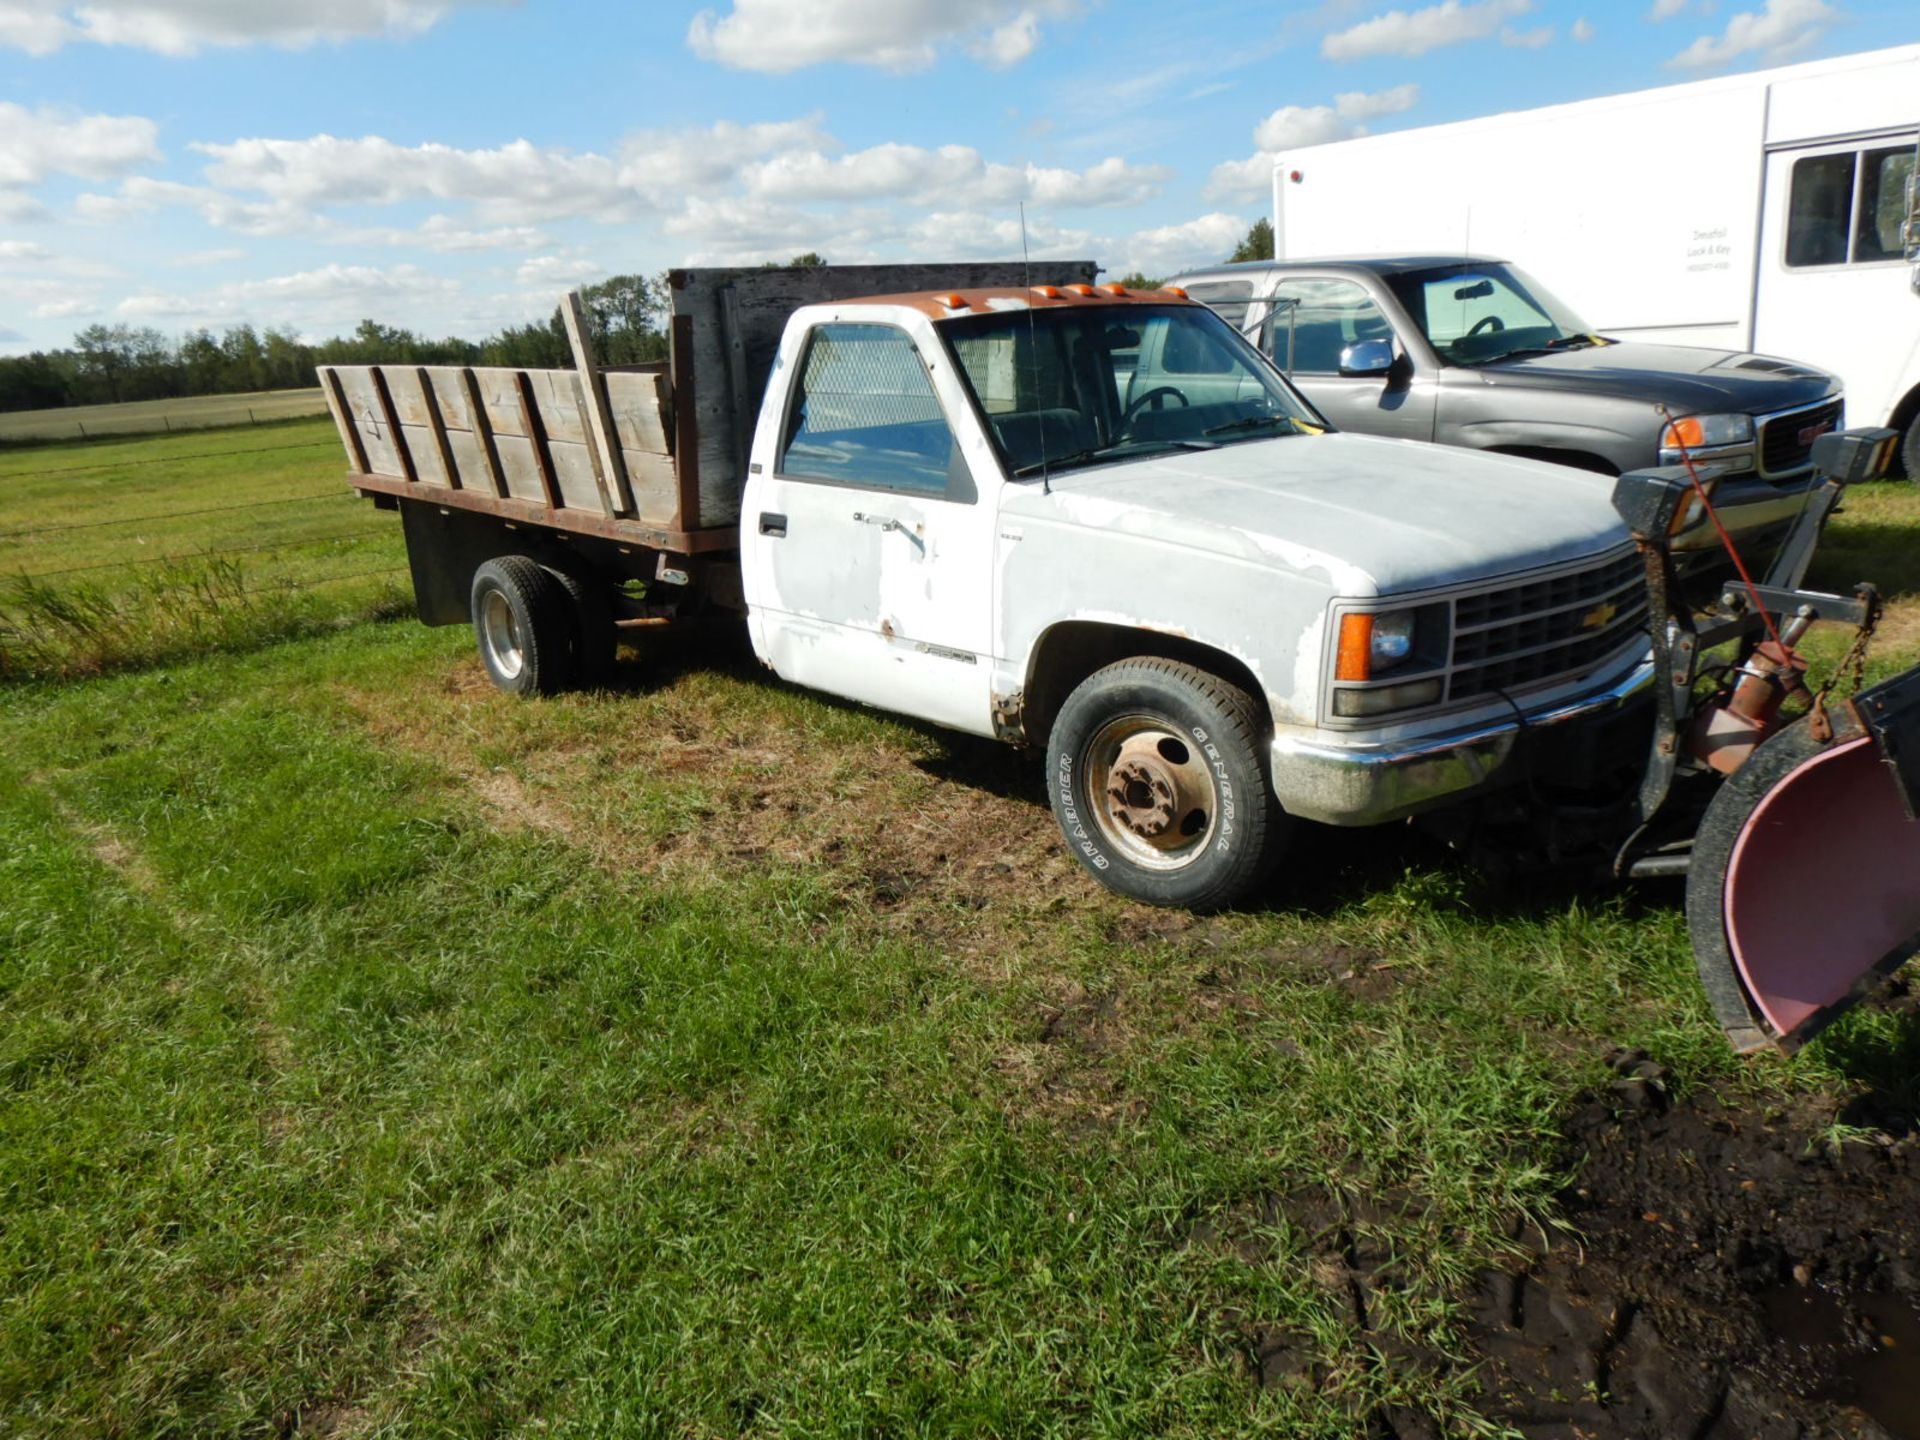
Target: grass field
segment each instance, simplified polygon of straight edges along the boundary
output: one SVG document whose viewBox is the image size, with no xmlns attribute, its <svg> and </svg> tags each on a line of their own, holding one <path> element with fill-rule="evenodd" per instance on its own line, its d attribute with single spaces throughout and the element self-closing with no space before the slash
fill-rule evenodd
<svg viewBox="0 0 1920 1440">
<path fill-rule="evenodd" d="M 29 411 L 0 412 L 0 443 L 95 439 L 105 436 L 143 435 L 254 424 L 326 414 L 326 404 L 320 388 L 205 396 Z"/>
<path fill-rule="evenodd" d="M 1522 1216 L 1555 1231 L 1559 1121 L 1614 1046 L 1645 1046 L 1679 1084 L 1816 1107 L 1865 1084 L 1914 1098 L 1913 1038 L 1882 1012 L 1862 1012 L 1794 1061 L 1735 1062 L 1707 1014 L 1672 897 L 1494 886 L 1405 831 L 1307 834 L 1271 904 L 1207 920 L 1139 909 L 1102 892 L 1057 847 L 1032 758 L 807 696 L 767 681 L 735 641 L 667 636 L 626 666 L 617 690 L 520 704 L 486 687 L 464 632 L 365 622 L 268 643 L 272 630 L 100 678 L 0 686 L 0 1433 L 34 1435 L 1355 1436 L 1390 1405 L 1429 1412 L 1452 1434 L 1486 1434 L 1455 1326 L 1464 1287 Z M 236 454 L 185 460 L 207 436 L 135 448 L 59 513 L 72 525 L 113 505 L 281 495 L 338 482 L 337 455 Z M 1825 556 L 1830 584 L 1874 573 L 1899 592 L 1880 665 L 1919 660 L 1915 498 L 1889 490 L 1857 499 Z M 1365 1328 L 1313 1222 L 1328 1199 L 1354 1201 L 1354 1245 L 1388 1257 Z M 1315 1382 L 1259 1389 L 1248 1372 L 1260 1336 L 1289 1334 Z M 0 456 L 0 530 L 53 513 L 15 487 L 52 480 Z M 36 565 L 104 562 L 106 537 L 42 535 Z M 378 516 L 370 555 L 397 555 L 394 517 Z"/>
<path fill-rule="evenodd" d="M 190 435 L 0 450 L 0 676 L 84 674 L 293 633 L 348 618 L 398 612 L 407 602 L 404 550 L 395 523 L 347 490 L 338 439 L 329 420 L 303 420 Z"/>
</svg>

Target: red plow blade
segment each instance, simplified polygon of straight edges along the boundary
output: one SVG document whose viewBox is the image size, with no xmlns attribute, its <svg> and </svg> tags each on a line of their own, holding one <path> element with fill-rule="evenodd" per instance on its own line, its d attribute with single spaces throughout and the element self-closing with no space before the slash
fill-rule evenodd
<svg viewBox="0 0 1920 1440">
<path fill-rule="evenodd" d="M 1797 1048 L 1920 947 L 1920 827 L 1909 769 L 1920 772 L 1920 672 L 1910 672 L 1831 712 L 1831 738 L 1821 738 L 1812 716 L 1804 717 L 1767 741 L 1723 786 L 1708 808 L 1696 838 L 1687 894 L 1689 924 L 1701 978 L 1721 1022 L 1738 1049 Z"/>
</svg>

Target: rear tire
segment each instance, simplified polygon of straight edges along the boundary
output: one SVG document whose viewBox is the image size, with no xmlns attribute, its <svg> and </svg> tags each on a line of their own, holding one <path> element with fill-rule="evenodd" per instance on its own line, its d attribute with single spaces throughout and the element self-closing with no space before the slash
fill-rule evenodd
<svg viewBox="0 0 1920 1440">
<path fill-rule="evenodd" d="M 616 635 L 603 584 L 551 567 L 545 567 L 557 586 L 566 594 L 569 610 L 568 642 L 571 655 L 571 683 L 590 689 L 605 687 L 612 678 L 616 649 Z"/>
<path fill-rule="evenodd" d="M 1153 905 L 1209 912 L 1235 903 L 1266 877 L 1280 854 L 1287 820 L 1274 801 L 1262 757 L 1259 712 L 1247 692 L 1195 666 L 1160 658 L 1136 658 L 1109 665 L 1086 679 L 1066 700 L 1052 728 L 1048 750 L 1048 775 L 1054 813 L 1070 850 L 1101 883 L 1123 895 Z"/>
<path fill-rule="evenodd" d="M 482 663 L 495 687 L 509 694 L 549 694 L 566 687 L 572 678 L 573 662 L 571 602 L 551 573 L 527 557 L 515 555 L 488 560 L 477 569 L 470 593 L 470 610 Z"/>
<path fill-rule="evenodd" d="M 1916 414 L 1908 426 L 1900 452 L 1904 467 L 1906 478 L 1920 483 L 1920 414 Z"/>
</svg>

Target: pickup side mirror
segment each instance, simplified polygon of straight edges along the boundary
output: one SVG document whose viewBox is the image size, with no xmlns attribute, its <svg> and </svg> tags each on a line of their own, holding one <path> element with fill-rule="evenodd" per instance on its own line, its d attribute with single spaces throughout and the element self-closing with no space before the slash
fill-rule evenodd
<svg viewBox="0 0 1920 1440">
<path fill-rule="evenodd" d="M 1395 357 L 1392 342 L 1382 339 L 1370 339 L 1355 342 L 1343 348 L 1339 356 L 1338 372 L 1342 377 L 1384 376 L 1391 370 Z"/>
</svg>

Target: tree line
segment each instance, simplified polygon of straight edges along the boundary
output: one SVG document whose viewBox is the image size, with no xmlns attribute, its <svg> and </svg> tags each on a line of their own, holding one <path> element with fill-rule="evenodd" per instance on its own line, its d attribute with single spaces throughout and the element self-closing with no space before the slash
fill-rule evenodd
<svg viewBox="0 0 1920 1440">
<path fill-rule="evenodd" d="M 218 336 L 202 328 L 173 340 L 152 327 L 95 324 L 77 334 L 71 347 L 0 359 L 0 412 L 311 387 L 316 365 L 390 363 L 560 368 L 572 365 L 572 353 L 558 306 L 545 322 L 506 327 L 478 342 L 451 336 L 439 340 L 366 318 L 349 335 L 312 343 L 291 329 L 237 324 Z M 663 361 L 669 352 L 664 322 L 671 309 L 666 276 L 620 275 L 581 290 L 597 359 L 603 366 Z M 1255 223 L 1231 259 L 1272 258 L 1272 226 L 1264 219 Z M 791 258 L 794 267 L 828 263 L 814 251 Z M 1136 288 L 1153 288 L 1157 282 L 1135 272 L 1121 281 Z"/>
<path fill-rule="evenodd" d="M 437 339 L 367 318 L 351 334 L 314 343 L 285 328 L 236 325 L 217 335 L 203 328 L 174 339 L 151 327 L 95 324 L 77 333 L 71 347 L 0 359 L 0 412 L 312 387 L 316 365 L 387 363 L 480 365 L 531 368 L 571 367 L 572 353 L 558 306 L 546 321 L 507 327 L 479 341 L 450 337 Z M 597 359 L 605 366 L 664 360 L 668 344 L 663 325 L 669 306 L 665 277 L 623 275 L 581 289 Z"/>
</svg>

